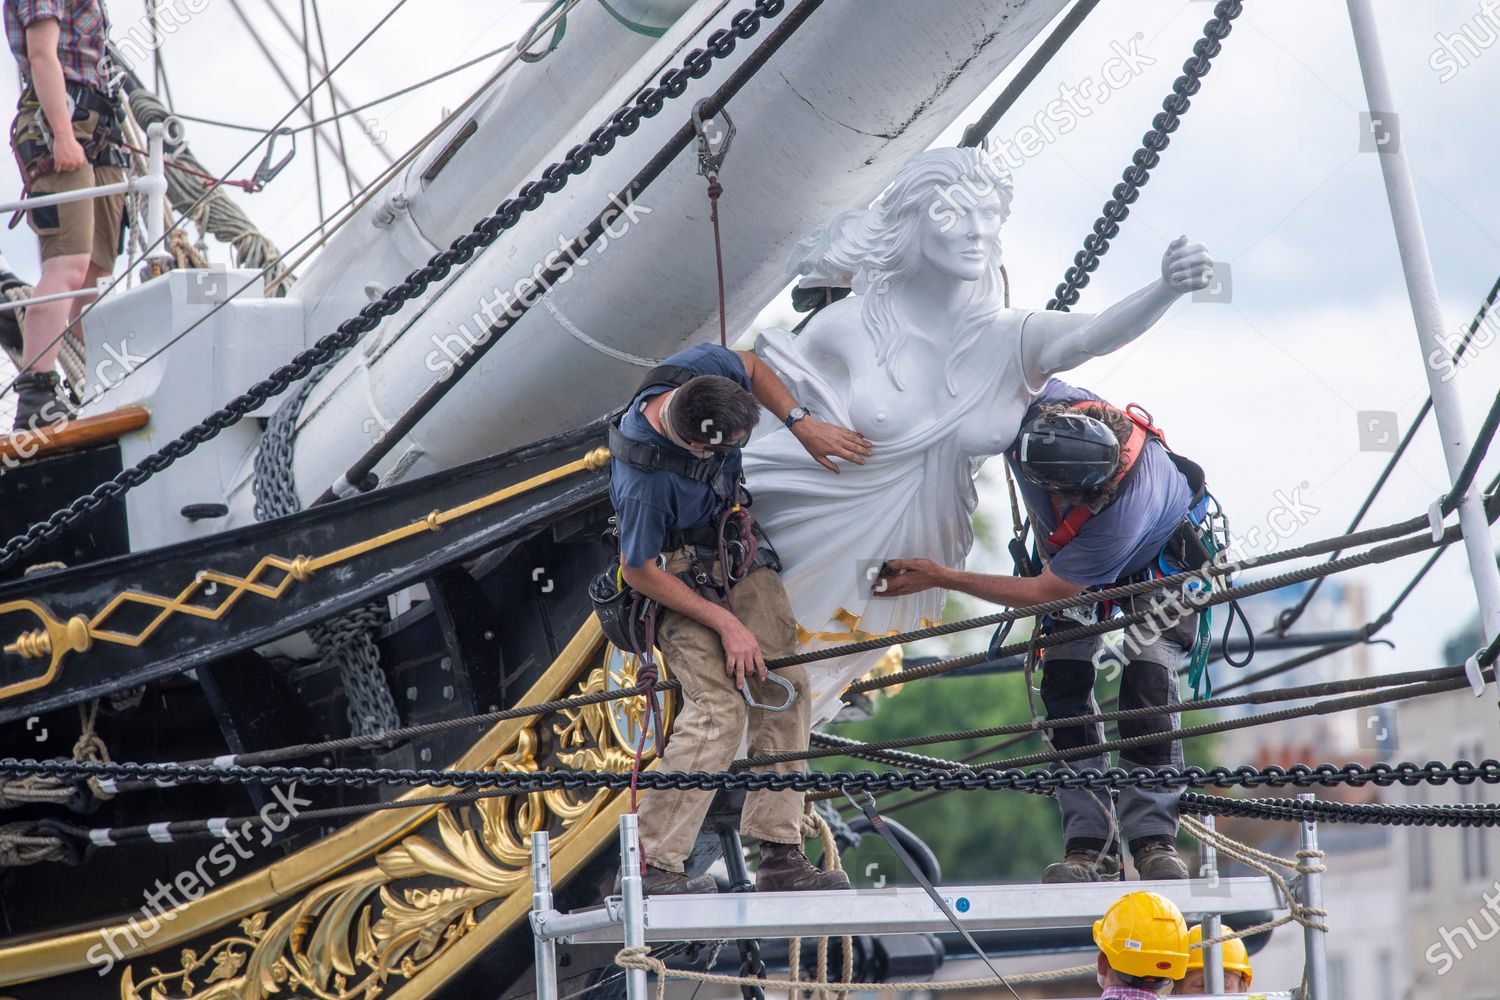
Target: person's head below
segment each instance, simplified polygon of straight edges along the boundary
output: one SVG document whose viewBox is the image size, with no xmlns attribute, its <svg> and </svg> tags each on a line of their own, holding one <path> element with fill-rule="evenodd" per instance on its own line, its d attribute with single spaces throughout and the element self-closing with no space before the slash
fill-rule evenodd
<svg viewBox="0 0 1500 1000">
<path fill-rule="evenodd" d="M 1222 962 L 1224 970 L 1224 992 L 1228 994 L 1240 994 L 1249 992 L 1253 976 L 1246 946 L 1241 938 L 1233 938 L 1222 942 Z M 1201 944 L 1203 933 L 1201 924 L 1193 926 L 1189 935 L 1190 952 L 1187 971 L 1177 992 L 1188 995 L 1207 993 L 1204 965 L 1203 949 L 1193 946 Z M 1233 928 L 1221 924 L 1220 934 L 1233 933 Z"/>
<path fill-rule="evenodd" d="M 672 391 L 662 407 L 661 420 L 670 440 L 701 458 L 744 446 L 759 418 L 759 406 L 752 394 L 731 379 L 713 375 L 699 375 Z"/>
<path fill-rule="evenodd" d="M 1125 445 L 1132 433 L 1133 423 L 1125 414 L 1104 405 L 1090 405 L 1080 408 L 1056 405 L 1043 408 L 1041 414 L 1022 427 L 1017 446 L 1019 466 L 1022 477 L 1071 503 L 1081 503 L 1094 506 L 1108 499 L 1115 486 Z"/>
<path fill-rule="evenodd" d="M 1154 892 L 1138 891 L 1126 894 L 1116 901 L 1093 926 L 1093 939 L 1098 948 L 1097 977 L 1101 988 L 1124 987 L 1167 995 L 1186 972 L 1189 954 L 1187 926 L 1181 913 L 1171 901 Z"/>
</svg>

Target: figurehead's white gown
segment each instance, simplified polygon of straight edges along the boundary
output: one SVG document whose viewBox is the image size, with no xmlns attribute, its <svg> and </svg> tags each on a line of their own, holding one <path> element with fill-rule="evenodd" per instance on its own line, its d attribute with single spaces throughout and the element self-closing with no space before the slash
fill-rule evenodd
<svg viewBox="0 0 1500 1000">
<path fill-rule="evenodd" d="M 973 542 L 972 516 L 977 502 L 974 478 L 982 463 L 1011 444 L 1029 403 L 1046 379 L 1026 377 L 1021 334 L 1027 310 L 1005 310 L 966 352 L 956 397 L 942 385 L 909 384 L 899 391 L 875 360 L 866 337 L 840 337 L 850 352 L 836 365 L 787 331 L 766 330 L 757 341 L 755 352 L 778 373 L 797 400 L 822 420 L 855 429 L 871 441 L 873 454 L 864 466 L 841 461 L 837 477 L 816 462 L 793 435 L 771 417 L 765 418 L 745 450 L 743 466 L 755 513 L 782 559 L 784 583 L 799 624 L 799 649 L 821 648 L 938 622 L 947 594 L 939 590 L 892 598 L 871 595 L 875 571 L 886 558 L 928 558 L 951 567 L 963 567 Z M 874 666 L 885 650 L 809 663 L 815 725 L 837 714 L 841 689 Z M 829 306 L 811 322 L 858 323 L 858 295 Z"/>
</svg>

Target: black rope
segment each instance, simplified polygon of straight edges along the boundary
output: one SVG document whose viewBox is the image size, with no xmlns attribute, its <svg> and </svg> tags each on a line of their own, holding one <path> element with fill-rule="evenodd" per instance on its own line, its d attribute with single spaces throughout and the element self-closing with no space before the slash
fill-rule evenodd
<svg viewBox="0 0 1500 1000">
<path fill-rule="evenodd" d="M 980 653 L 971 654 L 881 676 L 866 678 L 849 686 L 845 693 L 860 693 L 948 672 L 999 657 L 1022 654 L 1032 649 L 1121 630 L 1143 623 L 1160 612 L 1150 610 L 1097 623 L 1058 631 Z M 1227 588 L 1206 598 L 1198 597 L 1194 606 L 1201 608 L 1226 603 L 1356 567 L 1385 562 L 1437 546 L 1427 534 L 1380 546 L 1330 562 L 1276 575 L 1254 583 Z M 820 650 L 767 662 L 769 666 L 823 659 L 865 649 L 881 648 L 904 640 L 899 635 L 849 645 L 832 650 Z M 952 626 L 978 627 L 1011 617 L 1013 612 L 952 623 Z M 1461 530 L 1456 525 L 1445 530 L 1443 542 L 1461 537 Z M 1150 582 L 1158 584 L 1197 574 L 1179 574 Z M 1140 585 L 1133 584 L 1113 590 L 1129 590 Z M 905 633 L 916 638 L 926 638 L 926 634 Z M 916 633 L 927 633 L 935 630 L 923 629 Z"/>
<path fill-rule="evenodd" d="M 1434 399 L 1429 394 L 1412 421 L 1364 500 L 1347 527 L 1346 531 L 1355 531 L 1369 511 L 1432 408 Z M 1464 336 L 1451 355 L 1451 360 L 1455 365 L 1462 359 L 1477 331 L 1500 294 L 1500 277 L 1497 278 L 1472 319 Z M 1281 611 L 1277 618 L 1275 633 L 1282 636 L 1301 617 L 1321 586 L 1321 579 L 1313 582 L 1294 605 Z M 1335 551 L 1330 558 L 1337 558 L 1339 552 Z"/>
<path fill-rule="evenodd" d="M 1317 683 L 1296 687 L 1202 700 L 1024 722 L 950 732 L 865 742 L 837 738 L 841 743 L 821 750 L 769 753 L 736 760 L 732 768 L 756 767 L 842 755 L 855 746 L 863 753 L 1008 735 L 1036 733 L 1045 730 L 1150 718 L 1233 707 L 1322 698 L 1340 694 L 1454 681 L 1468 684 L 1463 666 L 1440 668 Z M 1322 701 L 1304 708 L 1285 710 L 1298 713 L 1289 718 L 1325 714 L 1327 702 Z M 1152 735 L 1161 738 L 1158 742 L 1170 742 L 1177 738 L 1175 731 Z M 943 766 L 960 767 L 959 762 L 941 761 Z M 928 765 L 937 759 L 927 758 Z"/>
<path fill-rule="evenodd" d="M 1500 391 L 1498 391 L 1485 420 L 1475 438 L 1474 443 L 1450 490 L 1445 494 L 1440 503 L 1440 511 L 1445 516 L 1453 512 L 1465 498 L 1481 463 L 1500 425 Z"/>
<path fill-rule="evenodd" d="M 248 766 L 397 742 L 441 732 L 573 709 L 639 696 L 633 689 L 621 689 L 551 700 L 543 703 L 378 732 L 246 753 L 228 759 L 234 764 Z M 945 660 L 878 678 L 869 678 L 849 686 L 846 693 L 857 693 L 955 670 L 998 656 L 1012 655 L 1126 628 L 1148 620 L 1154 612 L 1149 611 L 1059 631 L 989 651 Z M 1381 552 L 1399 545 L 1416 547 L 1414 551 L 1434 544 L 1426 534 L 1377 549 L 1246 586 L 1219 591 L 1214 601 L 1228 601 L 1304 580 L 1304 572 L 1333 573 L 1370 561 L 1384 561 L 1405 554 L 1405 550 Z M 876 647 L 911 641 L 935 630 L 929 629 L 792 657 L 768 660 L 768 667 L 775 668 L 829 656 L 843 655 L 875 643 Z M 1072 598 L 941 626 L 939 634 L 994 624 L 995 619 L 1031 617 L 1080 600 Z M 1427 523 L 1420 517 L 1409 522 L 1362 532 L 1365 537 L 1385 537 L 1393 530 Z M 1114 590 L 1128 590 L 1190 578 L 1195 574 L 1182 574 Z M 1330 539 L 1300 547 L 1304 551 L 1314 551 L 1342 540 Z M 660 683 L 659 690 L 677 690 L 681 686 L 675 680 Z M 1263 560 L 1269 562 L 1291 557 L 1298 549 Z M 1291 668 L 1296 662 L 1271 668 L 1271 673 Z M 1094 601 L 1111 593 L 1080 595 Z M 120 791 L 134 790 L 130 785 L 121 783 Z M 1450 528 L 1448 534 L 1457 537 L 1457 528 Z"/>
<path fill-rule="evenodd" d="M 1182 740 L 1313 716 L 1329 714 L 1468 688 L 1469 683 L 1466 677 L 1404 686 L 1391 691 L 1381 691 L 1329 700 L 1301 708 L 1284 709 L 1233 720 L 1226 720 L 1168 731 L 1102 742 L 1065 750 L 1051 750 L 988 763 L 986 767 L 1021 767 L 1037 763 L 1081 760 L 1092 756 Z"/>
<path fill-rule="evenodd" d="M 1053 30 L 984 113 L 966 128 L 959 144 L 960 147 L 977 147 L 987 138 L 988 134 L 1098 4 L 1099 0 L 1079 0 L 1064 16 Z"/>
<path fill-rule="evenodd" d="M 735 13 L 730 26 L 710 34 L 704 48 L 691 51 L 680 67 L 666 72 L 658 86 L 644 91 L 591 134 L 589 139 L 543 170 L 540 178 L 524 185 L 515 197 L 506 199 L 497 210 L 428 261 L 336 329 L 136 465 L 120 473 L 0 546 L 0 569 L 12 565 L 18 558 L 92 511 L 139 486 L 286 389 L 421 294 L 519 223 L 524 213 L 538 209 L 548 195 L 562 191 L 571 177 L 583 174 L 596 158 L 609 154 L 619 138 L 634 134 L 643 120 L 661 113 L 667 100 L 682 96 L 690 81 L 707 76 L 716 61 L 733 53 L 737 39 L 753 36 L 763 20 L 780 15 L 786 0 L 756 0 L 754 7 Z"/>
<path fill-rule="evenodd" d="M 1137 200 L 1140 188 L 1148 182 L 1150 170 L 1158 165 L 1160 156 L 1190 105 L 1190 98 L 1200 90 L 1202 77 L 1210 70 L 1212 60 L 1220 53 L 1222 40 L 1230 33 L 1233 21 L 1242 11 L 1241 0 L 1219 0 L 1214 9 L 1214 17 L 1205 24 L 1203 34 L 1193 45 L 1193 57 L 1183 65 L 1183 74 L 1174 81 L 1171 93 L 1164 101 L 1131 161 L 1084 242 L 1047 308 L 1065 312 L 1075 303 L 1119 230 L 1119 224 L 1129 215 L 1129 206 Z"/>
</svg>

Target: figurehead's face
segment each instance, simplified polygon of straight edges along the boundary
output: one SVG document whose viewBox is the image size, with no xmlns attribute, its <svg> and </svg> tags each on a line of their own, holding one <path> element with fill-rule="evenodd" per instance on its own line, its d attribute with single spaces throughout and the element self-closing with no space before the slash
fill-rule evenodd
<svg viewBox="0 0 1500 1000">
<path fill-rule="evenodd" d="M 949 200 L 956 202 L 956 210 L 952 212 L 925 214 L 921 217 L 920 250 L 924 263 L 957 280 L 976 281 L 983 277 L 999 251 L 999 232 L 1006 208 L 998 191 L 993 187 L 968 207 L 970 201 L 960 192 Z M 943 197 L 935 187 L 933 197 Z"/>
</svg>

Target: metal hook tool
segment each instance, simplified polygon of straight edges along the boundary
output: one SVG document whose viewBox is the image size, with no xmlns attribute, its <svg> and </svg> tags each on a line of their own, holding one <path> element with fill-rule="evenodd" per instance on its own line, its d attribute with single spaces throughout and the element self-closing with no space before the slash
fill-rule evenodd
<svg viewBox="0 0 1500 1000">
<path fill-rule="evenodd" d="M 796 697 L 796 691 L 794 685 L 785 678 L 773 671 L 768 670 L 766 674 L 766 680 L 783 688 L 787 694 L 784 702 L 778 706 L 774 705 L 761 704 L 754 699 L 748 684 L 742 689 L 743 698 L 749 707 L 775 713 L 783 712 L 790 708 Z"/>
</svg>

